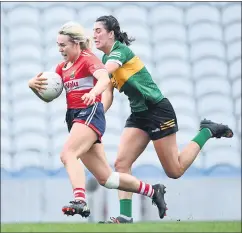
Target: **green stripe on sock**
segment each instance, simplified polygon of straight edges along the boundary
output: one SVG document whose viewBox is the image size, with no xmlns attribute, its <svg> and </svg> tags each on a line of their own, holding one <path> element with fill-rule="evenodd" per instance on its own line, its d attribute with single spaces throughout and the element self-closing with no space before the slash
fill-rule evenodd
<svg viewBox="0 0 242 233">
<path fill-rule="evenodd" d="M 195 137 L 192 141 L 196 142 L 199 146 L 201 150 L 202 148 L 207 141 L 209 139 L 213 136 L 212 135 L 211 131 L 207 128 L 203 128 Z"/>
<path fill-rule="evenodd" d="M 130 199 L 121 199 L 120 202 L 120 214 L 128 217 L 132 217 L 132 200 Z"/>
</svg>

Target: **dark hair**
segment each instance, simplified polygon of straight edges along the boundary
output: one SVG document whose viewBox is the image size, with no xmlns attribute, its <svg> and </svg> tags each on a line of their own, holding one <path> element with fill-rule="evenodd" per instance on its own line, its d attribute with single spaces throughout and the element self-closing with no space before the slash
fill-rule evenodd
<svg viewBox="0 0 242 233">
<path fill-rule="evenodd" d="M 135 41 L 135 39 L 131 37 L 132 38 L 128 38 L 128 36 L 126 32 L 121 32 L 120 30 L 120 26 L 118 21 L 114 16 L 111 15 L 107 16 L 102 16 L 97 19 L 96 22 L 103 22 L 105 29 L 109 32 L 114 30 L 115 40 L 121 41 L 119 42 L 124 43 L 128 46 L 132 43 L 131 42 Z"/>
</svg>

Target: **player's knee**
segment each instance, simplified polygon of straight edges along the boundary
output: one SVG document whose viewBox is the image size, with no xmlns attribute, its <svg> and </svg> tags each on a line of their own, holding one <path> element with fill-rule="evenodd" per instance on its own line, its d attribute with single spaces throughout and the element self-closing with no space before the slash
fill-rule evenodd
<svg viewBox="0 0 242 233">
<path fill-rule="evenodd" d="M 60 159 L 63 164 L 65 165 L 67 162 L 67 155 L 63 150 L 60 155 Z"/>
<path fill-rule="evenodd" d="M 64 148 L 61 153 L 60 156 L 61 161 L 64 165 L 68 163 L 68 162 L 71 157 L 71 152 L 66 148 L 67 149 Z"/>
<path fill-rule="evenodd" d="M 103 179 L 99 180 L 100 185 L 101 185 L 109 189 L 117 189 L 119 186 L 120 181 L 119 174 L 118 172 L 112 172 L 110 176 L 109 175 L 108 179 L 104 180 Z"/>
<path fill-rule="evenodd" d="M 179 171 L 166 171 L 166 175 L 170 178 L 173 179 L 177 179 L 181 177 L 183 173 L 182 172 L 178 170 Z"/>
<path fill-rule="evenodd" d="M 114 167 L 115 165 L 115 171 L 120 172 L 126 173 L 129 172 L 129 171 L 131 167 L 131 165 L 127 163 L 128 162 L 123 159 L 117 159 L 115 162 Z"/>
</svg>

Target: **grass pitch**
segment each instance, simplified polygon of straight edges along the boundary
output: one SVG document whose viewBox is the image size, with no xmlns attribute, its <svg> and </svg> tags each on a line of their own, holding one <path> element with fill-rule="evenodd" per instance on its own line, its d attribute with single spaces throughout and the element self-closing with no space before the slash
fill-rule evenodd
<svg viewBox="0 0 242 233">
<path fill-rule="evenodd" d="M 241 221 L 229 221 L 227 222 L 164 222 L 160 223 L 156 222 L 128 224 L 92 224 L 82 223 L 84 224 L 77 223 L 73 223 L 63 224 L 59 223 L 35 224 L 1 224 L 1 232 L 241 232 Z"/>
</svg>

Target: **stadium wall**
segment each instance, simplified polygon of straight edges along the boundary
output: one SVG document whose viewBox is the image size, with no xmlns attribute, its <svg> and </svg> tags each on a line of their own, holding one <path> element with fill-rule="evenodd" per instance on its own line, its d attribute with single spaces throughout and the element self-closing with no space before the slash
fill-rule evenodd
<svg viewBox="0 0 242 233">
<path fill-rule="evenodd" d="M 61 178 L 46 178 L 44 179 L 10 179 L 2 181 L 1 208 L 1 219 L 2 223 L 13 222 L 11 223 L 26 222 L 96 222 L 100 220 L 104 220 L 112 216 L 118 216 L 119 212 L 119 202 L 116 190 L 108 190 L 98 185 L 97 190 L 91 193 L 87 193 L 89 205 L 91 209 L 91 215 L 87 220 L 77 216 L 68 217 L 63 215 L 61 209 L 66 204 L 72 199 L 72 189 L 68 180 Z M 184 221 L 195 220 L 199 221 L 207 220 L 211 221 L 218 220 L 241 220 L 241 178 L 237 176 L 225 177 L 200 177 L 188 177 L 175 180 L 164 178 L 160 181 L 166 185 L 167 189 L 166 199 L 168 206 L 167 217 L 160 221 Z M 159 219 L 156 207 L 151 205 L 151 199 L 134 194 L 133 199 L 133 215 L 135 221 L 159 221 Z M 159 180 L 149 178 L 144 180 L 156 184 Z"/>
</svg>

